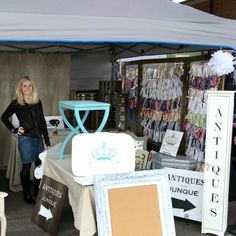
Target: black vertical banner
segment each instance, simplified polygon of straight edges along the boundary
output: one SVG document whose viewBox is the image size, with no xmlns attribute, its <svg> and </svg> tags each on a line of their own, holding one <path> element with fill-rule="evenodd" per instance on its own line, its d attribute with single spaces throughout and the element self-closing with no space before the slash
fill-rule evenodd
<svg viewBox="0 0 236 236">
<path fill-rule="evenodd" d="M 32 221 L 36 224 L 42 227 L 44 230 L 52 235 L 56 235 L 60 221 L 62 211 L 64 204 L 65 198 L 67 194 L 67 186 L 56 181 L 44 175 L 41 181 L 40 188 L 37 199 L 34 211 L 32 217 Z"/>
</svg>

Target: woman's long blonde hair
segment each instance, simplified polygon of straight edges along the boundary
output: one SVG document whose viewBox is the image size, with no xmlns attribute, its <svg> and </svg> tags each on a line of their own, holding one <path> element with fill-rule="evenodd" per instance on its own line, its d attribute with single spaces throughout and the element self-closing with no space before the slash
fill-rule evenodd
<svg viewBox="0 0 236 236">
<path fill-rule="evenodd" d="M 20 105 L 24 105 L 25 104 L 24 97 L 22 90 L 22 83 L 27 80 L 31 82 L 32 86 L 32 93 L 30 97 L 30 100 L 27 102 L 30 104 L 35 104 L 39 102 L 38 92 L 36 87 L 34 83 L 30 78 L 29 76 L 24 76 L 18 83 L 16 90 L 16 98 L 18 102 Z"/>
</svg>

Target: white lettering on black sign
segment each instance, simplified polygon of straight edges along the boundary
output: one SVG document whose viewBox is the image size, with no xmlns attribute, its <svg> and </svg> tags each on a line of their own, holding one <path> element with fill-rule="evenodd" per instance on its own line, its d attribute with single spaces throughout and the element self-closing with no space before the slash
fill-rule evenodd
<svg viewBox="0 0 236 236">
<path fill-rule="evenodd" d="M 46 184 L 43 184 L 43 185 L 42 189 L 49 193 L 50 194 L 59 198 L 61 198 L 62 197 L 62 193 L 56 189 L 55 189 L 51 187 Z"/>
</svg>

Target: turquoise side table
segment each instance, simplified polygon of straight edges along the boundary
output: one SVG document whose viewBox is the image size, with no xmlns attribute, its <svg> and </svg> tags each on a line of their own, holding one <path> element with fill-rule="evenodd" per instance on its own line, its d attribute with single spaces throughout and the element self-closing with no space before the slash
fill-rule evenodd
<svg viewBox="0 0 236 236">
<path fill-rule="evenodd" d="M 62 144 L 62 146 L 59 155 L 59 159 L 63 159 L 63 157 L 66 145 L 73 136 L 82 132 L 84 133 L 88 133 L 87 129 L 85 128 L 84 123 L 86 120 L 90 111 L 104 111 L 103 119 L 98 127 L 95 131 L 96 132 L 101 132 L 104 127 L 107 121 L 109 114 L 110 108 L 110 104 L 106 103 L 88 100 L 83 100 L 81 101 L 59 101 L 59 107 L 60 113 L 65 123 L 70 130 L 69 134 L 67 135 Z M 65 114 L 65 109 L 73 110 L 78 125 L 75 127 L 72 126 L 68 120 Z M 84 112 L 83 116 L 81 119 L 81 114 L 82 110 Z"/>
</svg>

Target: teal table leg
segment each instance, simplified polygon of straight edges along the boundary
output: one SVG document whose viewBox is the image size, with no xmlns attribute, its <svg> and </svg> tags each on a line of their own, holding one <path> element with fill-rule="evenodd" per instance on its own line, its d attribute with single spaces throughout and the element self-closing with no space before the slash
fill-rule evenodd
<svg viewBox="0 0 236 236">
<path fill-rule="evenodd" d="M 90 111 L 86 110 L 84 115 L 82 119 L 83 120 L 81 120 L 79 112 L 81 111 L 79 109 L 75 109 L 75 114 L 76 120 L 80 129 L 81 129 L 83 133 L 88 133 L 88 132 L 84 126 L 84 123 L 88 116 L 89 112 Z"/>
<path fill-rule="evenodd" d="M 67 118 L 65 114 L 65 110 L 60 106 L 59 105 L 59 110 L 64 122 L 65 122 L 65 123 L 70 130 L 73 130 L 74 128 L 70 123 Z"/>
<path fill-rule="evenodd" d="M 62 146 L 59 153 L 59 159 L 62 160 L 64 156 L 64 152 L 67 144 L 71 138 L 75 135 L 80 133 L 79 130 L 79 125 L 75 128 L 72 126 L 65 115 L 65 112 L 63 108 L 59 107 L 60 113 L 65 123 L 71 131 L 66 137 L 63 141 L 62 144 Z"/>
<path fill-rule="evenodd" d="M 82 123 L 83 125 L 86 120 L 88 116 L 89 112 L 89 110 L 85 111 L 85 112 L 82 119 Z M 78 113 L 79 115 L 79 110 Z M 80 115 L 79 116 L 80 118 Z"/>
<path fill-rule="evenodd" d="M 80 127 L 78 126 L 77 125 L 76 129 L 73 129 L 66 137 L 63 141 L 59 154 L 59 158 L 61 161 L 64 157 L 64 154 L 65 148 L 67 144 L 72 137 L 77 134 L 79 134 L 79 132 L 80 131 L 76 130 L 77 129 Z"/>
<path fill-rule="evenodd" d="M 95 132 L 100 132 L 104 128 L 108 118 L 109 114 L 110 107 L 108 104 L 104 104 L 97 102 L 89 101 L 88 105 L 84 106 L 88 101 L 83 102 L 85 101 L 78 102 L 80 101 L 62 101 L 60 102 L 59 103 L 59 107 L 60 113 L 65 123 L 70 130 L 71 130 L 64 140 L 61 147 L 59 155 L 59 159 L 63 159 L 65 148 L 71 138 L 75 135 L 80 133 L 81 130 L 84 133 L 88 133 L 88 132 L 84 125 L 85 122 L 88 117 L 90 111 L 95 111 L 100 110 L 104 111 L 103 119 L 102 120 L 99 126 Z M 74 128 L 70 123 L 67 118 L 65 114 L 65 109 L 69 109 L 74 111 L 74 115 L 76 119 L 78 125 Z M 81 116 L 80 112 L 83 110 L 84 114 L 81 120 Z"/>
<path fill-rule="evenodd" d="M 107 121 L 109 114 L 109 109 L 105 109 L 104 111 L 104 115 L 102 121 L 96 131 L 97 132 L 103 131 L 102 130 L 104 127 Z"/>
</svg>

